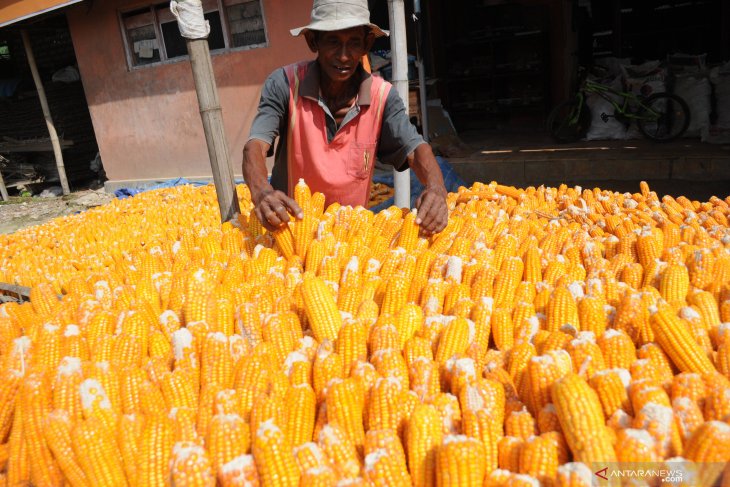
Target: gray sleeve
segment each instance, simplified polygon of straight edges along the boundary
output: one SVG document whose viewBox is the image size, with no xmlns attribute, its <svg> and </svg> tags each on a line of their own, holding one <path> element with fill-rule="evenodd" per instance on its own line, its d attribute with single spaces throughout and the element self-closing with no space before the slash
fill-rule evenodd
<svg viewBox="0 0 730 487">
<path fill-rule="evenodd" d="M 410 121 L 404 105 L 395 88 L 391 88 L 385 103 L 381 133 L 378 150 L 378 158 L 382 163 L 394 166 L 398 170 L 403 170 L 407 168 L 406 157 L 425 141 Z"/>
<path fill-rule="evenodd" d="M 266 80 L 263 86 L 257 113 L 252 124 L 248 140 L 255 139 L 259 139 L 271 145 L 279 134 L 286 120 L 289 102 L 289 87 L 287 78 L 283 69 L 276 69 Z"/>
</svg>

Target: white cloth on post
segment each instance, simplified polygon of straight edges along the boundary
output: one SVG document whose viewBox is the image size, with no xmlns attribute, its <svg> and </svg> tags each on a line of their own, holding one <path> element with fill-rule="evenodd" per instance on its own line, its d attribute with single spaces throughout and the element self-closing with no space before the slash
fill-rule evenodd
<svg viewBox="0 0 730 487">
<path fill-rule="evenodd" d="M 201 0 L 184 0 L 178 1 L 172 0 L 170 3 L 170 10 L 177 20 L 179 29 L 182 36 L 189 39 L 203 39 L 207 38 L 210 32 L 209 22 L 204 19 L 203 9 Z"/>
</svg>

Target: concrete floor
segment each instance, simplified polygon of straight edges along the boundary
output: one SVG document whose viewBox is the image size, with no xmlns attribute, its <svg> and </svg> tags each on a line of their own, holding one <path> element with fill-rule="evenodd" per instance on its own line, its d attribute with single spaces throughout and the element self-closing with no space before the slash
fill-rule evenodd
<svg viewBox="0 0 730 487">
<path fill-rule="evenodd" d="M 638 192 L 640 180 L 647 181 L 652 189 L 659 194 L 684 195 L 692 199 L 706 201 L 712 195 L 723 197 L 730 195 L 730 145 L 716 145 L 703 143 L 695 137 L 666 143 L 658 143 L 645 139 L 610 141 L 583 141 L 571 144 L 557 144 L 544 133 L 465 132 L 459 135 L 460 143 L 442 144 L 446 157 L 460 176 L 469 184 L 475 181 L 487 182 L 495 180 L 501 183 L 520 187 L 544 185 L 555 186 L 562 183 L 620 191 Z"/>
</svg>

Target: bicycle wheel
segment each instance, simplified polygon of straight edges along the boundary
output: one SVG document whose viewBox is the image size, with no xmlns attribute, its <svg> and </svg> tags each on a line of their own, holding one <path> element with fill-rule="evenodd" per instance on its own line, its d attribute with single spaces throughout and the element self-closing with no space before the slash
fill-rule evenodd
<svg viewBox="0 0 730 487">
<path fill-rule="evenodd" d="M 582 101 L 576 96 L 557 105 L 550 113 L 547 122 L 547 131 L 557 143 L 565 143 L 574 142 L 584 137 L 590 127 L 591 119 L 590 111 L 584 100 Z"/>
<path fill-rule="evenodd" d="M 688 128 L 690 121 L 690 114 L 689 107 L 683 99 L 675 95 L 667 93 L 656 93 L 643 101 L 638 115 L 637 124 L 640 131 L 646 137 L 656 141 L 664 142 L 673 140 L 681 136 Z"/>
</svg>

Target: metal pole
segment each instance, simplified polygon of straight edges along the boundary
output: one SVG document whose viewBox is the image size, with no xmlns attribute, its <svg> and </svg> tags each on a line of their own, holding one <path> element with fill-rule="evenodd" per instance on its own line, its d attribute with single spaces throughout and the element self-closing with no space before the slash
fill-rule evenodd
<svg viewBox="0 0 730 487">
<path fill-rule="evenodd" d="M 392 83 L 403 101 L 407 115 L 409 113 L 408 78 L 408 65 L 407 42 L 405 24 L 405 15 L 404 0 L 388 0 L 389 14 L 392 70 L 393 74 Z M 399 207 L 410 207 L 410 169 L 400 172 L 394 170 L 394 187 L 395 191 L 394 200 L 395 205 Z"/>
<path fill-rule="evenodd" d="M 425 67 L 423 62 L 422 47 L 422 38 L 421 5 L 420 0 L 414 0 L 414 13 L 413 17 L 416 29 L 416 36 L 417 56 L 416 65 L 418 70 L 419 82 L 419 94 L 421 114 L 421 122 L 422 134 L 425 141 L 429 143 L 429 131 L 427 107 L 427 99 L 426 84 Z"/>
<path fill-rule="evenodd" d="M 65 170 L 61 148 L 56 130 L 51 115 L 42 81 L 40 77 L 28 34 L 26 30 L 22 30 L 21 34 L 24 45 L 27 58 L 39 97 L 43 114 L 45 119 L 54 153 L 55 159 L 63 194 L 69 194 L 70 190 Z"/>
</svg>

